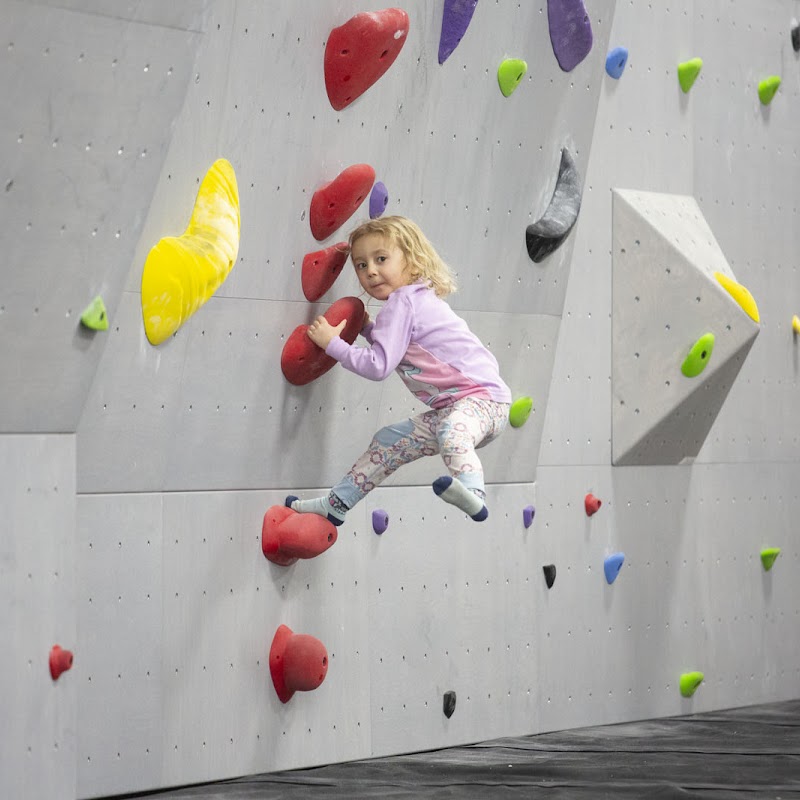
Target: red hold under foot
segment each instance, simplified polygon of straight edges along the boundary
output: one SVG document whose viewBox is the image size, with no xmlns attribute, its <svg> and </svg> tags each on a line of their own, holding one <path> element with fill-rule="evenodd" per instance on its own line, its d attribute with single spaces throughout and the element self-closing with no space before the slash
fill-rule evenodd
<svg viewBox="0 0 800 800">
<path fill-rule="evenodd" d="M 332 181 L 315 191 L 311 201 L 309 220 L 312 234 L 317 241 L 321 241 L 330 236 L 344 224 L 355 212 L 370 192 L 376 177 L 374 168 L 367 164 L 355 164 L 345 169 Z"/>
<path fill-rule="evenodd" d="M 269 561 L 282 566 L 289 566 L 301 558 L 308 559 L 318 556 L 332 546 L 337 540 L 336 527 L 328 520 L 316 514 L 301 514 L 285 506 L 276 505 L 269 508 L 264 516 L 262 526 L 262 552 Z"/>
<path fill-rule="evenodd" d="M 589 492 L 585 497 L 585 508 L 586 514 L 590 517 L 598 511 L 602 504 L 602 501 Z"/>
<path fill-rule="evenodd" d="M 310 340 L 307 334 L 308 325 L 304 324 L 297 327 L 288 338 L 284 346 L 281 357 L 281 368 L 285 378 L 290 383 L 298 386 L 307 384 L 329 371 L 337 361 Z M 337 326 L 343 319 L 348 321 L 339 336 L 349 344 L 353 344 L 363 326 L 365 311 L 363 303 L 360 299 L 353 297 L 346 297 L 334 302 L 324 315 L 332 326 Z"/>
<path fill-rule="evenodd" d="M 330 103 L 336 111 L 346 107 L 373 85 L 389 68 L 396 59 L 406 40 L 409 28 L 409 19 L 406 12 L 398 8 L 389 8 L 375 12 L 365 12 L 357 14 L 344 24 L 332 30 L 328 38 L 324 60 L 324 69 L 326 89 Z"/>
<path fill-rule="evenodd" d="M 319 687 L 325 678 L 328 666 L 328 654 L 322 642 L 312 636 L 303 634 L 295 634 L 285 625 L 280 625 L 275 633 L 270 650 L 269 659 L 270 671 L 274 687 L 282 703 L 287 703 L 296 691 L 310 691 Z"/>
<path fill-rule="evenodd" d="M 347 242 L 340 242 L 325 249 L 307 254 L 303 260 L 301 278 L 303 292 L 308 302 L 315 302 L 329 290 L 341 272 L 347 260 L 349 253 L 349 246 Z"/>
<path fill-rule="evenodd" d="M 52 679 L 56 681 L 62 673 L 71 669 L 73 664 L 73 652 L 63 649 L 57 644 L 51 648 L 49 656 L 49 666 Z"/>
</svg>

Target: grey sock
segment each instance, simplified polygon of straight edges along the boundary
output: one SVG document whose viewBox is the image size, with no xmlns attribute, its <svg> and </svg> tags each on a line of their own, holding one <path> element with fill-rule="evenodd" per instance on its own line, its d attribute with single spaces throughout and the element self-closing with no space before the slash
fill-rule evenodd
<svg viewBox="0 0 800 800">
<path fill-rule="evenodd" d="M 296 499 L 292 501 L 290 507 L 295 511 L 299 513 L 315 513 L 326 518 L 333 524 L 337 526 L 343 524 L 348 508 L 338 496 L 331 492 L 327 495 L 307 500 L 302 500 Z"/>
</svg>

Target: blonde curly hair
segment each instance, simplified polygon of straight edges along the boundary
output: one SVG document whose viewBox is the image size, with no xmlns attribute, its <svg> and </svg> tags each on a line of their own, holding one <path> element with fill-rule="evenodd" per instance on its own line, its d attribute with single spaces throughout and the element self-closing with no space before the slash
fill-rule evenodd
<svg viewBox="0 0 800 800">
<path fill-rule="evenodd" d="M 437 297 L 444 297 L 456 291 L 457 285 L 450 269 L 437 252 L 420 228 L 410 219 L 400 216 L 389 216 L 369 220 L 356 227 L 349 235 L 348 240 L 350 248 L 362 237 L 373 234 L 378 234 L 384 237 L 403 252 L 409 269 L 410 284 L 423 280 L 430 285 Z"/>
</svg>

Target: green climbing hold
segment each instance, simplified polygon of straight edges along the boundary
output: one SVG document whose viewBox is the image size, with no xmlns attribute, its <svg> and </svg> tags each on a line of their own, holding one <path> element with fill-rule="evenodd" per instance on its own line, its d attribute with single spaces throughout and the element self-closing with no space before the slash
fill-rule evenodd
<svg viewBox="0 0 800 800">
<path fill-rule="evenodd" d="M 759 82 L 758 89 L 759 98 L 762 104 L 767 105 L 771 102 L 781 83 L 781 77 L 772 75 Z"/>
<path fill-rule="evenodd" d="M 678 64 L 678 78 L 681 88 L 684 93 L 688 93 L 694 83 L 702 68 L 704 62 L 699 58 L 694 58 L 688 61 Z"/>
<path fill-rule="evenodd" d="M 704 673 L 697 671 L 693 672 L 685 673 L 680 676 L 680 681 L 679 683 L 681 695 L 685 697 L 691 697 L 704 679 Z"/>
<path fill-rule="evenodd" d="M 710 358 L 713 351 L 715 339 L 714 334 L 708 333 L 699 338 L 691 349 L 683 363 L 681 369 L 682 373 L 687 377 L 695 377 L 703 372 Z"/>
<path fill-rule="evenodd" d="M 514 401 L 511 406 L 509 413 L 509 421 L 512 427 L 518 428 L 525 424 L 533 409 L 533 400 L 529 397 L 523 397 Z"/>
<path fill-rule="evenodd" d="M 518 86 L 527 71 L 527 64 L 524 60 L 516 59 L 505 59 L 498 68 L 498 81 L 502 94 L 506 97 L 510 96 Z"/>
<path fill-rule="evenodd" d="M 81 314 L 81 323 L 87 328 L 94 330 L 107 330 L 109 325 L 105 306 L 101 296 L 97 295 Z"/>
<path fill-rule="evenodd" d="M 761 551 L 760 555 L 763 567 L 765 571 L 770 571 L 781 550 L 780 548 L 766 548 Z"/>
</svg>

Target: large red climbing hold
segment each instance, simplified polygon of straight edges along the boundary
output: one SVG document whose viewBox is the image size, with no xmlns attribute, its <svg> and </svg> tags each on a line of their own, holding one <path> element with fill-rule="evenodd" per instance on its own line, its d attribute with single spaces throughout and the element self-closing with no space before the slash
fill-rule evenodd
<svg viewBox="0 0 800 800">
<path fill-rule="evenodd" d="M 591 517 L 598 511 L 602 504 L 602 501 L 596 497 L 591 493 L 588 493 L 585 497 L 585 511 L 587 516 Z"/>
<path fill-rule="evenodd" d="M 73 664 L 73 652 L 63 649 L 56 643 L 51 649 L 49 656 L 49 666 L 52 679 L 56 682 L 62 673 L 71 669 Z"/>
<path fill-rule="evenodd" d="M 276 506 L 269 507 L 264 516 L 262 526 L 262 552 L 270 562 L 283 566 L 289 566 L 301 558 L 306 559 L 316 557 L 331 547 L 337 540 L 336 527 L 328 520 L 316 514 L 301 514 L 285 506 Z"/>
<path fill-rule="evenodd" d="M 284 346 L 281 357 L 281 368 L 285 378 L 290 383 L 297 386 L 308 384 L 328 371 L 336 364 L 336 360 L 311 341 L 307 334 L 308 325 L 304 324 L 297 327 L 288 338 Z M 352 344 L 363 327 L 365 312 L 363 302 L 357 297 L 346 297 L 338 300 L 325 312 L 324 316 L 332 326 L 336 326 L 343 320 L 347 319 L 347 324 L 339 335 L 347 344 Z"/>
<path fill-rule="evenodd" d="M 369 193 L 375 180 L 375 171 L 369 164 L 356 164 L 345 169 L 333 180 L 314 192 L 311 203 L 309 220 L 312 234 L 317 241 L 321 241 L 333 234 L 352 216 Z"/>
<path fill-rule="evenodd" d="M 357 14 L 341 26 L 333 29 L 328 38 L 324 60 L 325 83 L 329 100 L 334 110 L 341 110 L 350 104 L 374 84 L 389 68 L 396 59 L 406 40 L 409 28 L 409 17 L 403 9 L 389 8 L 375 12 L 365 12 Z"/>
<path fill-rule="evenodd" d="M 303 260 L 301 278 L 304 295 L 309 302 L 315 302 L 329 290 L 341 272 L 349 254 L 349 246 L 347 242 L 340 242 L 325 249 L 307 254 Z"/>
<path fill-rule="evenodd" d="M 296 634 L 283 623 L 277 629 L 270 648 L 269 661 L 270 671 L 274 687 L 282 703 L 287 703 L 296 691 L 311 691 L 317 689 L 325 679 L 328 666 L 328 655 L 325 647 L 320 640 L 305 634 Z"/>
</svg>

